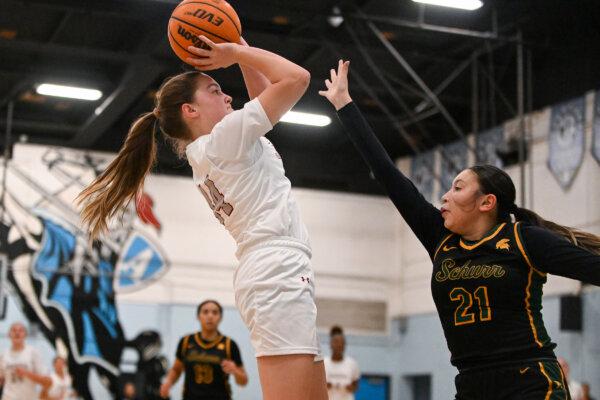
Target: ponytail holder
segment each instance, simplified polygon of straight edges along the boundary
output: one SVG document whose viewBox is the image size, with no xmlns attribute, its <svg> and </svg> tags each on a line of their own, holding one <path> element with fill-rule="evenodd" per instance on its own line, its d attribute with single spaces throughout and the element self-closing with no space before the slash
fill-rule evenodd
<svg viewBox="0 0 600 400">
<path fill-rule="evenodd" d="M 158 108 L 155 107 L 152 112 L 152 114 L 156 117 L 154 118 L 158 119 L 160 115 Z"/>
</svg>

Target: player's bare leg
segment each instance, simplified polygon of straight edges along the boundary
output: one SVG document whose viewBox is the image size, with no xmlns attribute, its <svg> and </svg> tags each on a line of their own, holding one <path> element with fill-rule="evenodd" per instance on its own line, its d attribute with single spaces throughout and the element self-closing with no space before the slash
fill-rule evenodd
<svg viewBox="0 0 600 400">
<path fill-rule="evenodd" d="M 264 400 L 327 400 L 325 378 L 324 374 L 314 372 L 319 369 L 318 365 L 324 363 L 314 363 L 314 355 L 305 354 L 297 355 L 266 356 L 257 358 L 258 367 Z M 318 387 L 322 387 L 326 391 L 320 390 L 314 390 Z M 312 382 L 316 379 L 321 379 L 321 382 Z"/>
</svg>

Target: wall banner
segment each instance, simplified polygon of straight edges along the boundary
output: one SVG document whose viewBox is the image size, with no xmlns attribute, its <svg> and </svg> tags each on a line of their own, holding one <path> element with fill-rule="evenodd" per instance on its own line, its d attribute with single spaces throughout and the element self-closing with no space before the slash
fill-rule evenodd
<svg viewBox="0 0 600 400">
<path fill-rule="evenodd" d="M 581 97 L 552 107 L 551 112 L 551 118 L 549 136 L 548 140 L 549 146 L 549 152 L 548 167 L 562 188 L 566 190 L 570 187 L 583 160 L 585 145 L 585 134 L 584 130 L 585 112 L 585 98 Z"/>
<path fill-rule="evenodd" d="M 503 163 L 497 153 L 497 149 L 504 143 L 504 126 L 499 126 L 482 132 L 476 136 L 476 155 L 477 159 L 476 164 L 481 165 L 486 164 L 493 165 L 499 168 L 503 168 Z"/>
<path fill-rule="evenodd" d="M 466 168 L 468 163 L 468 145 L 462 140 L 444 146 L 443 152 L 441 151 L 442 156 L 441 165 L 441 195 L 449 190 L 456 175 Z"/>
<path fill-rule="evenodd" d="M 428 201 L 432 202 L 434 189 L 435 175 L 434 177 L 435 163 L 435 151 L 429 151 L 424 153 L 419 154 L 412 158 L 411 163 L 411 179 L 419 191 Z"/>
</svg>

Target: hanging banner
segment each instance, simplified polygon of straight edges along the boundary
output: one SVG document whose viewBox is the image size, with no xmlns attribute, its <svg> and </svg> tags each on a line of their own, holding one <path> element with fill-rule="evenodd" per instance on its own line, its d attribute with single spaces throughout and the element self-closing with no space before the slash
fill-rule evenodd
<svg viewBox="0 0 600 400">
<path fill-rule="evenodd" d="M 466 142 L 461 140 L 448 145 L 444 146 L 443 151 L 440 151 L 442 156 L 441 163 L 441 195 L 449 190 L 456 175 L 466 168 L 467 168 L 468 158 L 468 148 Z"/>
<path fill-rule="evenodd" d="M 597 162 L 600 163 L 600 91 L 595 92 L 595 101 L 593 121 L 593 138 L 592 153 Z"/>
<path fill-rule="evenodd" d="M 549 138 L 549 152 L 548 167 L 562 188 L 566 190 L 570 187 L 583 160 L 585 144 L 584 122 L 585 106 L 585 97 L 581 97 L 552 107 L 551 116 Z"/>
<path fill-rule="evenodd" d="M 494 128 L 493 128 L 476 135 L 476 155 L 477 159 L 476 164 L 481 165 L 490 164 L 502 169 L 503 163 L 497 153 L 497 149 L 504 143 L 504 126 L 499 126 Z"/>
<path fill-rule="evenodd" d="M 435 159 L 435 155 L 434 151 L 430 151 L 419 154 L 412 158 L 411 163 L 411 179 L 419 191 L 429 202 L 433 202 L 433 195 L 435 176 L 434 177 Z"/>
</svg>

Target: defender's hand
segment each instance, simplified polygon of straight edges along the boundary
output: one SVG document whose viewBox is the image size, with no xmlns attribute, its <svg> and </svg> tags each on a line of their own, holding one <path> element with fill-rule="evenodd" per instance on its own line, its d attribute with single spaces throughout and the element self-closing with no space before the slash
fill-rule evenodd
<svg viewBox="0 0 600 400">
<path fill-rule="evenodd" d="M 330 70 L 330 79 L 325 80 L 326 90 L 319 91 L 319 95 L 327 98 L 334 106 L 337 111 L 352 101 L 348 89 L 348 78 L 347 78 L 349 67 L 349 61 L 339 60 L 337 72 L 333 69 Z"/>
</svg>

